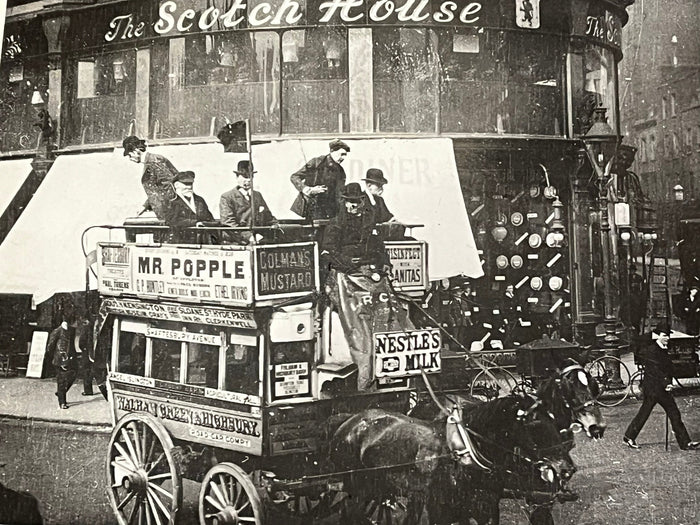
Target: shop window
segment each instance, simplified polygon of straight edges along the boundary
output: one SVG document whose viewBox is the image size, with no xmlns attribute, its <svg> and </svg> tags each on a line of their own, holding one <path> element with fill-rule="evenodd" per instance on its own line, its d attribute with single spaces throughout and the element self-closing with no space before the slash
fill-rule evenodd
<svg viewBox="0 0 700 525">
<path fill-rule="evenodd" d="M 435 132 L 438 95 L 438 69 L 437 34 L 430 29 L 408 27 L 404 28 L 387 28 L 373 28 L 373 63 L 375 131 L 418 132 Z M 473 43 L 460 40 L 458 44 L 460 50 L 473 49 Z"/>
<path fill-rule="evenodd" d="M 228 122 L 250 119 L 252 133 L 277 133 L 279 129 L 279 37 L 276 33 L 267 31 L 254 32 L 242 30 L 174 38 L 153 47 L 151 77 L 152 130 L 154 138 L 200 136 L 209 136 L 214 122 L 214 132 Z"/>
<path fill-rule="evenodd" d="M 0 151 L 4 152 L 31 149 L 36 148 L 38 131 L 34 124 L 38 120 L 37 115 L 38 110 L 44 107 L 44 103 L 48 101 L 48 71 L 45 60 L 40 58 L 30 60 L 25 64 L 22 60 L 10 61 L 0 69 Z"/>
<path fill-rule="evenodd" d="M 128 86 L 133 83 L 131 77 L 135 77 L 135 64 L 132 53 L 125 54 L 111 54 L 85 59 L 78 60 L 77 79 L 77 98 L 81 99 L 102 96 L 124 96 Z"/>
<path fill-rule="evenodd" d="M 562 99 L 562 40 L 556 37 L 535 34 L 461 28 L 438 31 L 438 47 L 441 80 L 440 101 L 441 127 L 442 131 L 482 133 L 559 135 L 563 133 L 564 113 Z"/>
<path fill-rule="evenodd" d="M 609 49 L 588 44 L 579 44 L 579 49 L 575 50 L 571 57 L 572 94 L 574 109 L 574 134 L 583 135 L 591 128 L 593 111 L 596 107 L 601 106 L 607 109 L 608 124 L 615 130 L 616 100 L 615 71 L 616 65 L 613 53 Z"/>
<path fill-rule="evenodd" d="M 347 29 L 334 27 L 286 30 L 282 36 L 283 116 L 283 129 L 284 133 L 340 132 L 349 131 L 348 65 Z"/>
</svg>

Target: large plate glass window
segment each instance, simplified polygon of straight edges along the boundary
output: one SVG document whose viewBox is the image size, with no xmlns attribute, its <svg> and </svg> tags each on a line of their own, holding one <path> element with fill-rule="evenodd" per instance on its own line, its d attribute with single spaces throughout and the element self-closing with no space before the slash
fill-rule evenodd
<svg viewBox="0 0 700 525">
<path fill-rule="evenodd" d="M 153 49 L 151 73 L 152 99 L 151 119 L 154 138 L 163 138 L 185 136 L 208 136 L 227 123 L 249 118 L 252 133 L 279 133 L 279 37 L 276 32 L 238 30 L 208 33 L 176 38 L 155 45 Z"/>
<path fill-rule="evenodd" d="M 440 103 L 441 130 L 451 132 L 552 135 L 563 135 L 565 119 L 562 82 L 563 62 L 563 41 L 560 36 L 466 28 L 438 30 L 441 84 Z"/>
<path fill-rule="evenodd" d="M 589 130 L 592 124 L 593 108 L 600 106 L 607 108 L 607 114 L 608 124 L 616 130 L 615 118 L 617 113 L 616 108 L 616 64 L 613 52 L 608 48 L 579 41 L 572 42 L 574 48 L 571 58 L 571 68 L 574 127 L 574 134 L 583 135 Z"/>
<path fill-rule="evenodd" d="M 396 28 L 392 27 L 375 28 L 372 29 L 373 41 L 374 114 L 375 122 L 375 131 L 402 132 L 435 132 L 438 103 L 438 72 L 437 35 L 432 29 L 409 27 Z"/>
<path fill-rule="evenodd" d="M 283 120 L 283 133 L 339 132 L 349 131 L 348 63 L 347 29 L 338 27 L 319 27 L 306 29 L 295 29 L 286 31 L 282 34 Z"/>
</svg>

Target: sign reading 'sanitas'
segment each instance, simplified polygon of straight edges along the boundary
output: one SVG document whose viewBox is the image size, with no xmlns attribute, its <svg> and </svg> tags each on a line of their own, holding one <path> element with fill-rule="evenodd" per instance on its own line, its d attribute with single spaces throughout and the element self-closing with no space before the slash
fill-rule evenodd
<svg viewBox="0 0 700 525">
<path fill-rule="evenodd" d="M 384 332 L 374 333 L 375 377 L 405 377 L 415 375 L 419 375 L 422 371 L 428 373 L 436 373 L 441 371 L 441 357 L 440 352 L 442 344 L 439 328 L 424 329 L 398 332 Z"/>
<path fill-rule="evenodd" d="M 391 264 L 391 275 L 394 288 L 401 291 L 422 290 L 428 289 L 429 281 L 427 267 L 427 244 L 423 241 L 386 241 L 385 248 Z"/>
</svg>

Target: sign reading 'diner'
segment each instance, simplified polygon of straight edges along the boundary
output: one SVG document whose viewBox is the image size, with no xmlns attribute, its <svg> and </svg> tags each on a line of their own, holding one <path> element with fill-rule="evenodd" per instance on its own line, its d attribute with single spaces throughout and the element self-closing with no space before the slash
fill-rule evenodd
<svg viewBox="0 0 700 525">
<path fill-rule="evenodd" d="M 441 357 L 440 352 L 442 345 L 441 335 L 438 328 L 423 329 L 398 332 L 384 332 L 374 333 L 375 377 L 404 377 L 418 375 L 423 371 L 427 373 L 436 373 L 441 371 Z"/>
<path fill-rule="evenodd" d="M 108 295 L 134 294 L 141 297 L 172 298 L 178 301 L 204 302 L 213 301 L 224 304 L 244 306 L 252 303 L 251 251 L 244 249 L 236 250 L 212 248 L 193 249 L 173 246 L 101 245 L 98 257 L 98 279 L 100 291 Z M 124 264 L 125 258 L 129 264 Z"/>
<path fill-rule="evenodd" d="M 392 267 L 391 271 L 394 288 L 402 291 L 423 290 L 427 289 L 429 282 L 427 271 L 427 244 L 423 241 L 385 241 L 385 248 L 390 260 Z"/>
<path fill-rule="evenodd" d="M 318 280 L 317 245 L 311 242 L 285 245 L 264 245 L 255 247 L 255 260 L 256 264 L 255 281 L 255 299 L 285 298 L 304 295 L 318 289 Z"/>
</svg>

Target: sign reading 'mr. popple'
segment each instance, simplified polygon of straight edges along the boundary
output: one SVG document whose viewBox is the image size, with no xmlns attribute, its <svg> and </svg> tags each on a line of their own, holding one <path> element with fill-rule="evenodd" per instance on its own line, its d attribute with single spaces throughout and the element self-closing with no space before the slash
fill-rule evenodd
<svg viewBox="0 0 700 525">
<path fill-rule="evenodd" d="M 169 246 L 143 246 L 124 244 L 100 244 L 97 261 L 98 287 L 101 293 L 108 295 L 136 295 L 142 297 L 169 298 L 186 302 L 203 302 L 212 301 L 223 304 L 246 306 L 253 302 L 251 252 L 245 249 L 235 250 L 211 248 L 194 249 Z"/>
</svg>

